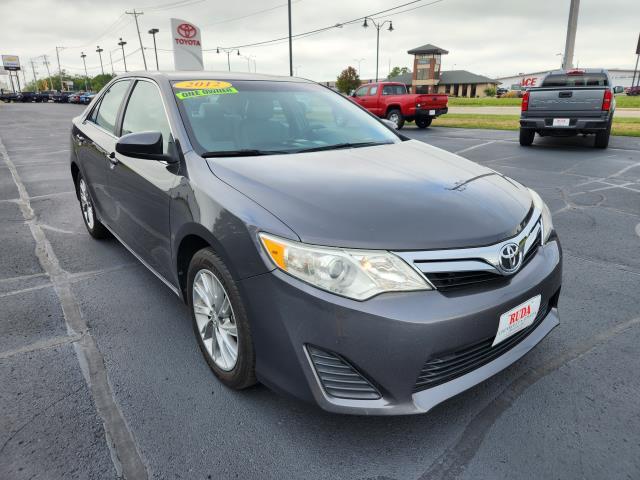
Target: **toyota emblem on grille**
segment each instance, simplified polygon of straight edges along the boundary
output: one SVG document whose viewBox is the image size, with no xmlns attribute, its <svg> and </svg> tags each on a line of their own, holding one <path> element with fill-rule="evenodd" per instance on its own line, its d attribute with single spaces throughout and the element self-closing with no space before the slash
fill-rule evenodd
<svg viewBox="0 0 640 480">
<path fill-rule="evenodd" d="M 519 267 L 521 263 L 522 255 L 519 246 L 515 243 L 508 243 L 502 247 L 500 251 L 499 262 L 501 270 L 506 273 L 512 273 L 516 271 Z"/>
</svg>

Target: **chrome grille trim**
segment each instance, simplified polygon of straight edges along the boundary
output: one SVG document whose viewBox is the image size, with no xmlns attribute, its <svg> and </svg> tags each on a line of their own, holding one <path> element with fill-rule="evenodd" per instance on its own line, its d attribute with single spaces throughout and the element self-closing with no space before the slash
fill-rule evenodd
<svg viewBox="0 0 640 480">
<path fill-rule="evenodd" d="M 513 273 L 509 274 L 502 271 L 499 265 L 499 257 L 502 247 L 510 243 L 515 243 L 520 246 L 522 258 L 525 259 L 531 250 L 539 247 L 542 236 L 542 229 L 541 210 L 534 206 L 534 211 L 525 227 L 515 236 L 492 245 L 477 247 L 457 249 L 414 251 L 394 251 L 393 253 L 401 258 L 425 276 L 430 283 L 429 274 L 438 273 L 461 272 L 485 272 L 507 277 L 515 274 L 521 269 L 525 262 L 521 262 L 521 267 Z"/>
</svg>

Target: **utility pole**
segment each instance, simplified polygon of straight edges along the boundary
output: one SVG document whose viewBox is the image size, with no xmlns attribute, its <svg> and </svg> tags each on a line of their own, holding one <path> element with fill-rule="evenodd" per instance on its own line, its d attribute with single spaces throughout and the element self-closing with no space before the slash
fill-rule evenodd
<svg viewBox="0 0 640 480">
<path fill-rule="evenodd" d="M 61 93 L 64 89 L 63 88 L 63 81 L 61 68 L 60 63 L 59 50 L 61 50 L 65 48 L 56 46 L 55 48 L 56 50 L 56 54 L 58 67 L 59 73 L 60 87 L 60 89 Z"/>
<path fill-rule="evenodd" d="M 567 30 L 565 49 L 562 68 L 566 70 L 573 68 L 573 60 L 578 18 L 580 2 L 580 0 L 571 0 Z"/>
<path fill-rule="evenodd" d="M 392 21 L 388 20 L 384 21 L 385 22 L 378 23 L 373 19 L 369 17 L 365 17 L 364 22 L 362 26 L 364 28 L 368 28 L 368 19 L 373 24 L 377 31 L 376 56 L 376 83 L 379 78 L 379 52 L 380 32 L 381 28 L 387 23 L 389 23 L 388 31 L 391 32 L 394 30 L 393 26 Z"/>
<path fill-rule="evenodd" d="M 354 61 L 358 63 L 358 69 L 357 71 L 359 77 L 361 74 L 361 62 L 367 60 L 364 58 L 363 58 L 354 59 Z"/>
<path fill-rule="evenodd" d="M 30 61 L 30 63 L 31 63 L 34 80 L 35 86 L 35 91 L 38 92 L 37 78 L 36 75 L 35 66 L 32 58 Z"/>
<path fill-rule="evenodd" d="M 288 0 L 288 21 L 289 43 L 289 58 L 290 76 L 293 76 L 293 65 L 292 42 L 292 29 L 291 6 L 291 0 Z"/>
<path fill-rule="evenodd" d="M 139 39 L 141 52 L 142 54 L 145 71 L 147 70 L 147 66 L 146 59 L 142 42 L 141 37 L 138 20 L 138 16 L 144 14 L 144 12 L 140 11 L 136 11 L 135 8 L 132 12 L 126 11 L 124 12 L 129 15 L 133 15 L 135 20 L 137 31 Z"/>
<path fill-rule="evenodd" d="M 83 61 L 85 73 L 85 91 L 89 91 L 88 86 L 88 76 L 87 71 L 85 57 L 86 59 L 86 54 L 83 53 L 85 52 L 81 52 L 81 57 Z"/>
<path fill-rule="evenodd" d="M 102 75 L 104 75 L 104 72 L 102 59 L 101 54 L 104 50 L 98 46 L 97 47 L 96 51 L 99 55 L 101 68 Z"/>
<path fill-rule="evenodd" d="M 147 32 L 153 36 L 154 52 L 155 53 L 156 65 L 157 70 L 159 70 L 158 56 L 156 43 L 156 39 L 155 35 L 160 31 L 156 28 L 152 28 Z"/>
<path fill-rule="evenodd" d="M 636 76 L 638 68 L 638 63 L 640 59 L 640 36 L 639 34 L 637 47 L 636 49 L 636 53 L 637 57 L 635 66 L 634 71 L 634 75 L 632 81 L 631 87 L 634 87 L 636 83 Z M 639 85 L 640 83 L 640 78 L 639 80 Z"/>
<path fill-rule="evenodd" d="M 48 57 L 45 53 L 45 55 L 43 55 L 43 62 L 46 68 L 48 76 L 48 78 L 47 85 L 50 81 L 51 83 L 50 87 L 54 86 L 52 84 L 51 74 L 50 74 Z"/>
<path fill-rule="evenodd" d="M 125 72 L 127 72 L 126 59 L 124 48 L 124 44 L 125 46 L 127 43 L 125 40 L 124 42 L 120 36 L 118 44 L 120 47 L 121 45 L 123 58 L 124 68 Z"/>
</svg>

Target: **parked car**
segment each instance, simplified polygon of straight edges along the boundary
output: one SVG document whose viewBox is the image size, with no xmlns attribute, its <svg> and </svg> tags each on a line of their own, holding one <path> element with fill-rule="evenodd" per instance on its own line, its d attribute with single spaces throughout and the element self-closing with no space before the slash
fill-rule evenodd
<svg viewBox="0 0 640 480">
<path fill-rule="evenodd" d="M 633 86 L 626 89 L 626 95 L 633 96 L 640 95 L 640 85 L 635 85 L 637 86 Z"/>
<path fill-rule="evenodd" d="M 51 97 L 52 101 L 55 103 L 67 103 L 69 99 L 69 96 L 73 94 L 75 92 L 61 91 L 56 91 Z"/>
<path fill-rule="evenodd" d="M 363 85 L 357 89 L 352 96 L 353 101 L 380 118 L 385 118 L 396 124 L 397 128 L 401 129 L 406 121 L 414 121 L 419 128 L 427 128 L 431 123 L 433 119 L 448 112 L 448 96 L 444 94 L 408 94 L 405 84 L 394 82 L 380 82 Z"/>
<path fill-rule="evenodd" d="M 71 93 L 68 97 L 68 103 L 80 103 L 80 99 L 81 95 L 85 92 L 78 92 L 74 93 Z"/>
<path fill-rule="evenodd" d="M 500 87 L 496 89 L 496 96 L 499 97 L 500 97 L 508 93 L 509 91 L 509 89 L 508 88 Z"/>
<path fill-rule="evenodd" d="M 607 148 L 616 104 L 614 94 L 623 92 L 623 87 L 612 87 L 608 71 L 601 69 L 571 70 L 557 70 L 549 73 L 543 78 L 541 87 L 528 89 L 524 94 L 521 106 L 520 131 L 520 145 L 529 146 L 533 143 L 536 133 L 542 136 L 572 136 L 580 134 L 595 134 L 595 148 Z"/>
<path fill-rule="evenodd" d="M 3 90 L 0 94 L 0 101 L 7 103 L 18 101 L 19 96 L 17 93 L 5 91 Z"/>
<path fill-rule="evenodd" d="M 24 103 L 38 102 L 39 100 L 38 94 L 36 92 L 26 91 L 21 91 L 17 96 L 17 101 Z"/>
<path fill-rule="evenodd" d="M 143 72 L 115 78 L 100 92 L 98 100 L 72 121 L 70 168 L 86 229 L 95 239 L 113 235 L 188 306 L 197 342 L 208 365 L 224 385 L 240 390 L 258 381 L 334 412 L 379 415 L 420 413 L 490 377 L 518 360 L 558 325 L 558 300 L 561 284 L 562 255 L 549 210 L 537 193 L 493 170 L 424 143 L 404 137 L 336 92 L 304 79 L 237 74 Z"/>
<path fill-rule="evenodd" d="M 86 92 L 79 96 L 79 103 L 84 104 L 89 104 L 96 94 L 93 92 Z"/>
<path fill-rule="evenodd" d="M 43 103 L 48 103 L 51 98 L 51 96 L 56 92 L 52 91 L 42 91 L 37 93 L 36 98 L 36 102 Z"/>
</svg>

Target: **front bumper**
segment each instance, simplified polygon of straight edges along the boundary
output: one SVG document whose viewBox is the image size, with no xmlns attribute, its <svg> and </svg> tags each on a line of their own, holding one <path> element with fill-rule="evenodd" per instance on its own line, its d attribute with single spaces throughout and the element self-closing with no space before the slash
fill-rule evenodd
<svg viewBox="0 0 640 480">
<path fill-rule="evenodd" d="M 260 381 L 273 388 L 319 404 L 325 410 L 341 413 L 373 415 L 413 414 L 426 412 L 439 403 L 483 381 L 516 361 L 543 339 L 558 323 L 557 301 L 562 275 L 561 250 L 559 242 L 554 238 L 538 250 L 535 256 L 505 284 L 497 287 L 476 287 L 450 292 L 433 291 L 384 294 L 362 302 L 344 298 L 316 289 L 278 270 L 242 280 L 242 290 L 246 301 L 255 346 L 257 375 Z M 496 335 L 500 314 L 539 294 L 543 297 L 541 302 L 550 306 L 548 314 L 524 339 L 498 357 L 467 373 L 447 382 L 422 391 L 414 391 L 417 379 L 426 360 Z M 308 345 L 336 353 L 346 359 L 377 387 L 383 397 L 375 400 L 358 400 L 333 397 L 323 389 L 308 355 Z"/>
</svg>

